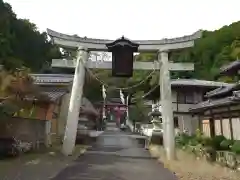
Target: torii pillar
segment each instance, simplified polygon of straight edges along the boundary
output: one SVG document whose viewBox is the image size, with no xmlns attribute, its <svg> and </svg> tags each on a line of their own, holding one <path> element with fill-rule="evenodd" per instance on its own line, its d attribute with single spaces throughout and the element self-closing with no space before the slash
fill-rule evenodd
<svg viewBox="0 0 240 180">
<path fill-rule="evenodd" d="M 160 75 L 159 79 L 160 91 L 160 102 L 162 110 L 163 130 L 163 139 L 165 151 L 167 156 L 168 160 L 173 160 L 176 158 L 175 147 L 175 135 L 173 117 L 172 99 L 171 86 L 170 76 L 168 58 L 168 51 L 166 50 L 160 50 L 158 53 L 158 57 L 160 68 Z"/>
<path fill-rule="evenodd" d="M 63 142 L 62 153 L 65 155 L 71 155 L 73 152 L 75 145 L 77 130 L 78 123 L 80 110 L 82 99 L 84 82 L 85 78 L 85 68 L 84 63 L 87 62 L 88 57 L 88 53 L 86 48 L 80 47 L 79 46 L 77 54 L 75 72 L 73 82 L 71 95 L 70 99 L 68 112 L 64 139 Z"/>
</svg>

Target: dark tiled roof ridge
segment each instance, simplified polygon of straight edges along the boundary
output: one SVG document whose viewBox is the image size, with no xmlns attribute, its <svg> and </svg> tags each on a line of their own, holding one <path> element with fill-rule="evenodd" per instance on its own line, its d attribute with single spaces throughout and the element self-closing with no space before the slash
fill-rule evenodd
<svg viewBox="0 0 240 180">
<path fill-rule="evenodd" d="M 240 59 L 238 59 L 234 61 L 229 63 L 230 64 L 224 65 L 224 66 L 220 68 L 220 74 L 224 73 L 225 72 L 230 71 L 230 70 L 238 67 L 239 66 L 240 68 Z"/>
<path fill-rule="evenodd" d="M 229 92 L 233 91 L 237 89 L 238 91 L 238 87 L 240 90 L 240 84 L 238 83 L 236 84 L 231 84 L 230 86 L 220 87 L 211 91 L 207 92 L 205 96 L 205 97 L 209 97 L 208 98 L 220 95 L 223 95 Z"/>
<path fill-rule="evenodd" d="M 240 99 L 240 97 L 233 96 L 229 96 L 227 97 L 213 100 L 211 99 L 207 100 L 199 103 L 195 105 L 191 108 L 188 110 L 192 111 L 203 110 L 209 108 L 218 106 L 222 106 L 233 103 L 238 103 Z"/>
</svg>

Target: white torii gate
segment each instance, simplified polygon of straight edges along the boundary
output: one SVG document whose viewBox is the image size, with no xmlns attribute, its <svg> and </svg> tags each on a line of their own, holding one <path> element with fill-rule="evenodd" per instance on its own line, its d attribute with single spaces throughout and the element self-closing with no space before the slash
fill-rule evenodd
<svg viewBox="0 0 240 180">
<path fill-rule="evenodd" d="M 78 51 L 76 60 L 66 60 L 52 59 L 52 67 L 75 68 L 75 73 L 73 81 L 72 90 L 68 113 L 65 133 L 62 152 L 66 155 L 71 155 L 75 146 L 76 133 L 77 133 L 78 118 L 80 109 L 84 83 L 85 73 L 85 67 L 89 68 L 108 69 L 112 69 L 112 62 L 102 62 L 88 61 L 89 51 L 107 51 L 106 43 L 114 42 L 112 40 L 92 39 L 73 36 L 62 34 L 49 29 L 47 31 L 53 42 L 54 43 L 62 47 L 72 49 Z M 175 136 L 173 119 L 172 100 L 171 92 L 170 75 L 169 71 L 193 71 L 195 66 L 191 63 L 168 63 L 168 52 L 179 49 L 194 47 L 194 40 L 201 37 L 201 30 L 191 35 L 178 38 L 158 40 L 147 40 L 133 41 L 139 44 L 139 52 L 158 52 L 158 60 L 154 62 L 134 62 L 133 67 L 134 69 L 143 70 L 149 70 L 156 69 L 160 70 L 160 82 L 159 80 L 161 99 L 162 115 L 164 127 L 164 132 L 163 136 L 166 153 L 168 160 L 175 159 Z"/>
</svg>

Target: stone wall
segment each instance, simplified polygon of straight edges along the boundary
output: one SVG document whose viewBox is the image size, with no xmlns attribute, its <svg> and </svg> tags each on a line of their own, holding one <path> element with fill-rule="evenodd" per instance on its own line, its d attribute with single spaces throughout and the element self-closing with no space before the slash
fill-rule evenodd
<svg viewBox="0 0 240 180">
<path fill-rule="evenodd" d="M 0 122 L 0 136 L 8 136 L 15 137 L 15 138 L 24 142 L 28 142 L 32 143 L 33 147 L 36 148 L 40 147 L 41 145 L 45 146 L 48 144 L 48 140 L 47 136 L 48 132 L 47 131 L 48 127 L 47 124 L 49 124 L 48 121 L 44 120 L 33 119 L 21 118 L 7 118 L 5 119 L 1 119 Z"/>
</svg>

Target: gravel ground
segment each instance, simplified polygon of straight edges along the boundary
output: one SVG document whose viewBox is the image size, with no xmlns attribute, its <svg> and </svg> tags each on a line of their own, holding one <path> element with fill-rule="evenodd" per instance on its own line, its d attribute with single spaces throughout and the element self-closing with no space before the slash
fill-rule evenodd
<svg viewBox="0 0 240 180">
<path fill-rule="evenodd" d="M 240 173 L 238 172 L 233 171 L 227 168 L 221 167 L 215 164 L 215 165 L 209 163 L 203 160 L 198 160 L 192 155 L 180 150 L 177 151 L 177 155 L 178 159 L 177 161 L 167 161 L 164 155 L 164 151 L 163 150 L 160 146 L 156 146 L 152 145 L 149 149 L 151 154 L 155 157 L 159 157 L 159 161 L 163 162 L 165 167 L 169 168 L 171 171 L 175 173 L 180 180 L 239 180 L 240 178 Z"/>
<path fill-rule="evenodd" d="M 0 180 L 47 180 L 53 178 L 60 171 L 65 168 L 75 160 L 80 154 L 84 153 L 87 147 L 88 146 L 85 146 L 77 145 L 74 153 L 73 156 L 66 157 L 61 154 L 59 150 L 60 150 L 59 147 L 55 147 L 50 149 L 46 152 L 42 153 L 31 153 L 23 155 L 18 158 L 10 159 L 0 160 Z"/>
</svg>

